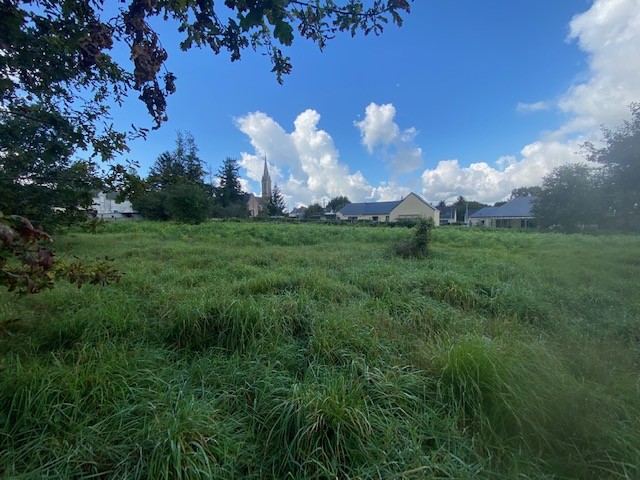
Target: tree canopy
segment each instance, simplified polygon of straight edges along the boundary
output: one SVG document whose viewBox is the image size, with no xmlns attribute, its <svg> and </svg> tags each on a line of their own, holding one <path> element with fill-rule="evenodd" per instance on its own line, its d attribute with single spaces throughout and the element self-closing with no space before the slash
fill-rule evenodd
<svg viewBox="0 0 640 480">
<path fill-rule="evenodd" d="M 327 207 L 330 208 L 333 212 L 337 212 L 345 206 L 351 203 L 351 202 L 347 196 L 337 196 L 333 198 L 327 203 Z"/>
<path fill-rule="evenodd" d="M 583 163 L 569 164 L 555 168 L 551 173 L 544 177 L 542 188 L 533 204 L 533 213 L 542 227 L 556 227 L 569 232 L 575 231 L 584 226 L 599 223 L 603 206 L 600 199 L 601 178 L 595 169 Z"/>
<path fill-rule="evenodd" d="M 402 24 L 401 13 L 409 13 L 410 7 L 408 0 L 376 0 L 368 5 L 358 0 L 322 1 L 277 0 L 263 1 L 225 0 L 224 4 L 210 0 L 191 2 L 176 0 L 155 1 L 141 0 L 124 0 L 116 10 L 106 10 L 103 1 L 81 0 L 14 0 L 0 3 L 1 26 L 0 31 L 0 123 L 21 118 L 44 124 L 59 132 L 72 149 L 88 150 L 107 159 L 125 150 L 129 135 L 144 134 L 144 129 L 136 128 L 128 132 L 118 132 L 108 120 L 111 105 L 121 103 L 132 90 L 145 105 L 157 129 L 167 118 L 167 96 L 176 91 L 176 76 L 167 69 L 168 56 L 156 27 L 156 18 L 175 21 L 182 36 L 181 49 L 208 47 L 217 55 L 226 50 L 232 61 L 240 60 L 247 47 L 267 54 L 278 82 L 292 70 L 291 60 L 281 49 L 292 44 L 295 34 L 317 44 L 321 49 L 339 32 L 380 34 L 389 20 L 398 25 Z M 129 50 L 132 63 L 119 63 L 111 53 L 115 46 Z"/>
<path fill-rule="evenodd" d="M 526 187 L 521 187 L 513 189 L 509 198 L 509 200 L 513 200 L 513 199 L 522 197 L 539 196 L 543 188 L 539 186 L 528 186 Z"/>
<path fill-rule="evenodd" d="M 305 219 L 319 218 L 320 216 L 324 215 L 325 211 L 324 207 L 318 203 L 314 203 L 310 205 L 309 205 L 305 211 L 304 216 Z"/>
<path fill-rule="evenodd" d="M 283 196 L 277 184 L 273 188 L 271 197 L 268 202 L 265 206 L 265 210 L 268 216 L 281 216 L 285 214 L 286 208 Z"/>
<path fill-rule="evenodd" d="M 640 215 L 640 103 L 631 103 L 630 108 L 632 116 L 631 121 L 624 121 L 622 125 L 614 130 L 603 128 L 604 145 L 600 148 L 596 148 L 591 142 L 584 145 L 587 160 L 595 163 L 601 166 L 604 178 L 603 193 L 605 202 L 609 210 L 608 214 L 613 217 L 623 219 L 625 228 L 629 229 L 631 218 Z"/>
<path fill-rule="evenodd" d="M 202 159 L 198 155 L 198 149 L 191 133 L 178 131 L 176 141 L 175 149 L 172 151 L 166 151 L 159 155 L 149 172 L 148 182 L 153 189 L 161 189 L 178 184 L 185 183 L 204 185 L 204 180 L 205 172 Z"/>
<path fill-rule="evenodd" d="M 133 181 L 128 179 L 133 206 L 146 218 L 154 220 L 167 220 L 171 219 L 189 223 L 199 223 L 211 215 L 212 203 L 211 188 L 205 184 L 203 162 L 198 155 L 198 150 L 191 132 L 177 132 L 176 144 L 174 150 L 161 153 L 150 170 L 149 176 L 144 180 L 137 178 Z M 123 171 L 122 175 L 132 175 Z"/>
</svg>

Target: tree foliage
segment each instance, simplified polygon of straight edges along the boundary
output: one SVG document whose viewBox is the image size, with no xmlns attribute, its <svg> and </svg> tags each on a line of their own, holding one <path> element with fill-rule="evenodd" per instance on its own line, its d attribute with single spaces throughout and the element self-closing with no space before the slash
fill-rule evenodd
<svg viewBox="0 0 640 480">
<path fill-rule="evenodd" d="M 232 218 L 245 217 L 249 215 L 249 211 L 244 199 L 245 192 L 243 192 L 240 181 L 239 167 L 238 160 L 227 156 L 217 173 L 219 181 L 219 185 L 213 189 L 214 193 L 214 197 L 213 216 L 220 218 Z"/>
<path fill-rule="evenodd" d="M 316 217 L 316 218 L 322 216 L 325 212 L 325 208 L 323 207 L 318 203 L 314 203 L 310 205 L 309 205 L 305 211 L 304 216 L 305 219 L 310 219 Z"/>
<path fill-rule="evenodd" d="M 211 216 L 212 210 L 212 202 L 211 197 L 201 186 L 191 183 L 182 183 L 172 187 L 167 191 L 165 203 L 168 214 L 171 219 L 179 222 L 197 224 L 201 223 Z"/>
<path fill-rule="evenodd" d="M 572 232 L 588 225 L 596 224 L 601 220 L 603 207 L 600 196 L 602 179 L 596 170 L 585 164 L 568 164 L 556 168 L 548 175 L 544 177 L 541 191 L 533 204 L 533 213 L 541 226 L 559 228 L 565 231 Z"/>
<path fill-rule="evenodd" d="M 472 200 L 468 200 L 463 196 L 458 196 L 457 200 L 452 204 L 456 209 L 456 217 L 458 220 L 458 222 L 467 221 L 467 213 L 471 214 L 471 213 L 479 210 L 487 205 L 481 202 L 476 201 Z"/>
<path fill-rule="evenodd" d="M 275 184 L 272 193 L 271 197 L 267 203 L 264 208 L 267 215 L 272 216 L 281 216 L 285 214 L 286 208 L 283 196 L 277 184 Z"/>
<path fill-rule="evenodd" d="M 147 181 L 151 189 L 156 190 L 162 190 L 174 185 L 183 184 L 192 184 L 204 186 L 204 177 L 206 173 L 204 169 L 203 162 L 198 155 L 198 149 L 191 133 L 178 131 L 174 150 L 165 152 L 159 155 L 150 171 Z"/>
<path fill-rule="evenodd" d="M 603 177 L 603 200 L 607 206 L 609 215 L 623 220 L 625 228 L 630 228 L 631 219 L 640 215 L 640 103 L 631 103 L 630 108 L 632 117 L 630 121 L 624 121 L 622 125 L 614 130 L 603 128 L 604 147 L 597 148 L 591 143 L 586 143 L 584 147 L 587 159 L 601 166 Z"/>
<path fill-rule="evenodd" d="M 73 134 L 61 125 L 54 116 L 49 117 L 50 123 L 44 123 L 18 116 L 4 117 L 0 111 L 0 210 L 8 214 L 20 214 L 31 219 L 35 224 L 44 226 L 49 229 L 59 225 L 65 225 L 86 219 L 86 211 L 92 207 L 92 192 L 101 188 L 102 184 L 95 166 L 92 162 L 73 160 L 74 149 Z"/>
<path fill-rule="evenodd" d="M 351 202 L 347 196 L 337 196 L 333 198 L 328 202 L 327 207 L 330 208 L 333 212 L 337 212 L 343 208 L 345 206 L 351 203 Z"/>
<path fill-rule="evenodd" d="M 220 168 L 217 173 L 219 180 L 219 185 L 215 190 L 215 198 L 216 203 L 224 207 L 243 202 L 243 197 L 244 193 L 241 189 L 238 159 L 227 157 Z"/>
<path fill-rule="evenodd" d="M 246 49 L 263 50 L 271 60 L 272 70 L 279 82 L 292 68 L 290 59 L 281 49 L 292 44 L 295 30 L 299 36 L 314 42 L 322 49 L 337 32 L 347 31 L 353 36 L 358 32 L 380 34 L 389 18 L 397 25 L 403 24 L 400 14 L 411 11 L 407 0 L 377 0 L 367 7 L 363 1 L 347 0 L 336 2 L 332 0 L 317 1 L 278 0 L 251 2 L 240 0 L 186 2 L 178 0 L 157 1 L 125 0 L 116 11 L 103 11 L 103 2 L 87 0 L 13 0 L 0 3 L 1 26 L 0 31 L 0 97 L 2 122 L 23 118 L 46 124 L 65 131 L 65 140 L 76 149 L 90 150 L 106 159 L 125 150 L 129 135 L 144 134 L 144 128 L 120 133 L 108 122 L 111 105 L 121 103 L 132 90 L 145 105 L 157 129 L 167 118 L 167 96 L 176 91 L 176 76 L 165 68 L 168 56 L 156 27 L 156 18 L 175 20 L 182 35 L 181 49 L 208 47 L 216 54 L 227 51 L 232 61 L 239 60 Z M 116 47 L 129 49 L 131 63 L 118 63 L 110 51 Z"/>
<path fill-rule="evenodd" d="M 409 258 L 426 258 L 429 254 L 432 241 L 432 235 L 435 224 L 431 218 L 422 218 L 418 220 L 413 237 L 410 239 L 404 239 L 394 246 L 396 254 L 402 257 Z"/>
<path fill-rule="evenodd" d="M 513 189 L 508 200 L 512 200 L 516 198 L 524 197 L 539 196 L 543 188 L 539 186 L 529 186 L 525 187 L 521 187 Z"/>
<path fill-rule="evenodd" d="M 52 238 L 41 229 L 33 226 L 30 221 L 23 217 L 12 215 L 3 215 L 0 211 L 0 286 L 5 287 L 11 292 L 16 292 L 22 294 L 28 293 L 33 294 L 52 287 L 56 280 L 65 279 L 79 287 L 85 283 L 105 285 L 112 282 L 119 282 L 121 274 L 111 267 L 111 261 L 107 258 L 88 264 L 78 260 L 71 262 L 61 262 L 56 259 L 52 250 L 44 245 L 52 242 Z"/>
<path fill-rule="evenodd" d="M 173 220 L 189 223 L 200 223 L 211 215 L 212 205 L 212 193 L 210 188 L 205 184 L 203 162 L 198 155 L 198 150 L 193 137 L 189 132 L 178 132 L 174 150 L 165 152 L 159 155 L 151 169 L 149 175 L 146 180 L 138 179 L 133 173 L 126 171 L 120 172 L 122 176 L 130 176 L 124 183 L 129 183 L 131 201 L 135 208 L 146 218 L 152 220 Z"/>
</svg>

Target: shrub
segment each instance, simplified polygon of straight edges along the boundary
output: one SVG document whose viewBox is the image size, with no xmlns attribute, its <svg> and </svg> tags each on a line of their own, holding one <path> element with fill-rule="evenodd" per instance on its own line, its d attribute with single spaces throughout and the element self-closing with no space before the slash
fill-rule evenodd
<svg viewBox="0 0 640 480">
<path fill-rule="evenodd" d="M 403 241 L 395 246 L 395 251 L 398 256 L 409 258 L 426 258 L 429 253 L 429 249 L 431 241 L 434 224 L 433 219 L 425 219 L 423 218 L 418 221 L 413 239 Z"/>
<path fill-rule="evenodd" d="M 170 189 L 166 198 L 166 207 L 170 215 L 171 219 L 180 222 L 197 224 L 201 223 L 209 217 L 211 213 L 212 203 L 211 197 L 206 193 L 204 189 L 197 185 L 187 184 L 181 184 Z"/>
</svg>

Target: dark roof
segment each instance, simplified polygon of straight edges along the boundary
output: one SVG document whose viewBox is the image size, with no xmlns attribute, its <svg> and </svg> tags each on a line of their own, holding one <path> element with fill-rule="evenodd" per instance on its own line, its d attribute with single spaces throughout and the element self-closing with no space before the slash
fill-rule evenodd
<svg viewBox="0 0 640 480">
<path fill-rule="evenodd" d="M 533 217 L 532 211 L 532 203 L 537 197 L 530 196 L 532 197 L 519 197 L 514 199 L 499 207 L 485 207 L 469 216 L 472 218 L 514 218 Z"/>
<path fill-rule="evenodd" d="M 261 207 L 268 203 L 268 199 L 265 199 L 262 197 L 255 196 L 253 193 L 244 193 L 242 197 L 244 202 L 248 203 L 252 197 L 255 198 L 259 206 Z"/>
<path fill-rule="evenodd" d="M 388 214 L 403 201 L 401 200 L 397 201 L 379 202 L 352 203 L 345 206 L 338 212 L 342 215 L 348 216 L 365 215 Z"/>
<path fill-rule="evenodd" d="M 498 212 L 501 207 L 485 207 L 481 209 L 470 215 L 470 218 L 479 218 L 494 217 L 499 216 Z"/>
<path fill-rule="evenodd" d="M 453 219 L 456 214 L 457 210 L 456 207 L 452 206 L 448 206 L 443 208 L 440 210 L 440 218 L 443 219 Z"/>
</svg>

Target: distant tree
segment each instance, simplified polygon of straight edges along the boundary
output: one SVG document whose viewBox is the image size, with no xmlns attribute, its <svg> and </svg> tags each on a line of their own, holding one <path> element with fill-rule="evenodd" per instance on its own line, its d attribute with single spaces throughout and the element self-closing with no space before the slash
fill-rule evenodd
<svg viewBox="0 0 640 480">
<path fill-rule="evenodd" d="M 436 206 L 436 209 L 440 211 L 442 211 L 447 207 L 446 202 L 445 200 L 440 200 Z"/>
<path fill-rule="evenodd" d="M 328 202 L 327 207 L 331 209 L 333 212 L 337 212 L 345 206 L 351 203 L 347 196 L 338 196 L 333 198 Z"/>
<path fill-rule="evenodd" d="M 212 209 L 212 217 L 217 218 L 241 218 L 248 217 L 250 214 L 247 204 L 243 202 L 234 203 L 227 206 L 226 207 L 214 202 Z"/>
<path fill-rule="evenodd" d="M 270 216 L 281 216 L 285 214 L 286 206 L 284 202 L 284 199 L 277 184 L 275 184 L 272 190 L 272 194 L 269 202 L 265 205 L 265 209 L 266 213 Z"/>
<path fill-rule="evenodd" d="M 542 192 L 542 187 L 538 186 L 530 186 L 528 187 L 520 187 L 512 190 L 509 200 L 514 200 L 512 199 L 523 197 L 537 196 Z"/>
<path fill-rule="evenodd" d="M 212 203 L 210 195 L 202 188 L 195 184 L 184 183 L 173 186 L 166 193 L 166 197 L 165 204 L 170 218 L 179 222 L 197 224 L 201 223 L 211 216 L 212 208 Z"/>
<path fill-rule="evenodd" d="M 538 220 L 539 225 L 546 227 L 555 226 L 569 232 L 577 231 L 581 226 L 599 223 L 603 210 L 601 193 L 602 189 L 601 178 L 596 170 L 583 163 L 577 164 L 568 164 L 556 168 L 544 178 L 541 192 L 533 203 L 533 214 Z"/>
<path fill-rule="evenodd" d="M 241 188 L 239 170 L 238 159 L 227 157 L 218 171 L 219 185 L 215 190 L 215 203 L 225 207 L 242 202 L 244 193 Z"/>
<path fill-rule="evenodd" d="M 193 135 L 189 132 L 184 132 L 178 131 L 176 141 L 175 149 L 172 151 L 162 152 L 156 160 L 150 171 L 147 182 L 153 190 L 161 190 L 171 186 L 183 183 L 186 184 L 196 184 L 204 186 L 204 177 L 206 173 L 203 166 L 203 161 L 199 158 L 197 149 Z"/>
<path fill-rule="evenodd" d="M 625 229 L 630 229 L 631 219 L 640 215 L 640 103 L 631 103 L 630 108 L 632 116 L 631 121 L 626 121 L 614 131 L 603 128 L 604 147 L 596 148 L 592 143 L 583 144 L 587 160 L 598 164 L 603 168 L 604 200 L 609 210 L 609 214 L 616 218 L 623 219 Z"/>
<path fill-rule="evenodd" d="M 506 204 L 508 202 L 506 201 L 497 201 L 499 202 L 495 202 L 493 206 L 496 207 L 498 207 Z"/>
<path fill-rule="evenodd" d="M 163 221 L 169 220 L 171 216 L 168 209 L 167 200 L 167 190 L 151 190 L 132 198 L 132 204 L 135 210 L 141 214 L 145 219 Z"/>
<path fill-rule="evenodd" d="M 309 205 L 306 210 L 304 216 L 304 218 L 309 219 L 316 217 L 322 216 L 325 212 L 325 208 L 323 207 L 318 203 L 314 203 L 310 205 Z"/>
<path fill-rule="evenodd" d="M 463 196 L 459 196 L 453 204 L 456 209 L 456 217 L 459 222 L 465 221 L 467 212 L 470 214 L 488 205 L 477 201 L 472 200 L 468 200 Z"/>
<path fill-rule="evenodd" d="M 145 218 L 153 220 L 173 220 L 190 223 L 198 223 L 211 215 L 212 201 L 211 193 L 204 180 L 205 173 L 193 136 L 188 132 L 178 131 L 174 150 L 165 152 L 159 155 L 151 169 L 148 178 L 143 181 L 133 173 L 129 171 L 120 171 L 120 177 L 126 178 L 123 182 L 130 191 L 132 204 Z M 193 212 L 187 212 L 189 208 L 193 208 Z"/>
</svg>

